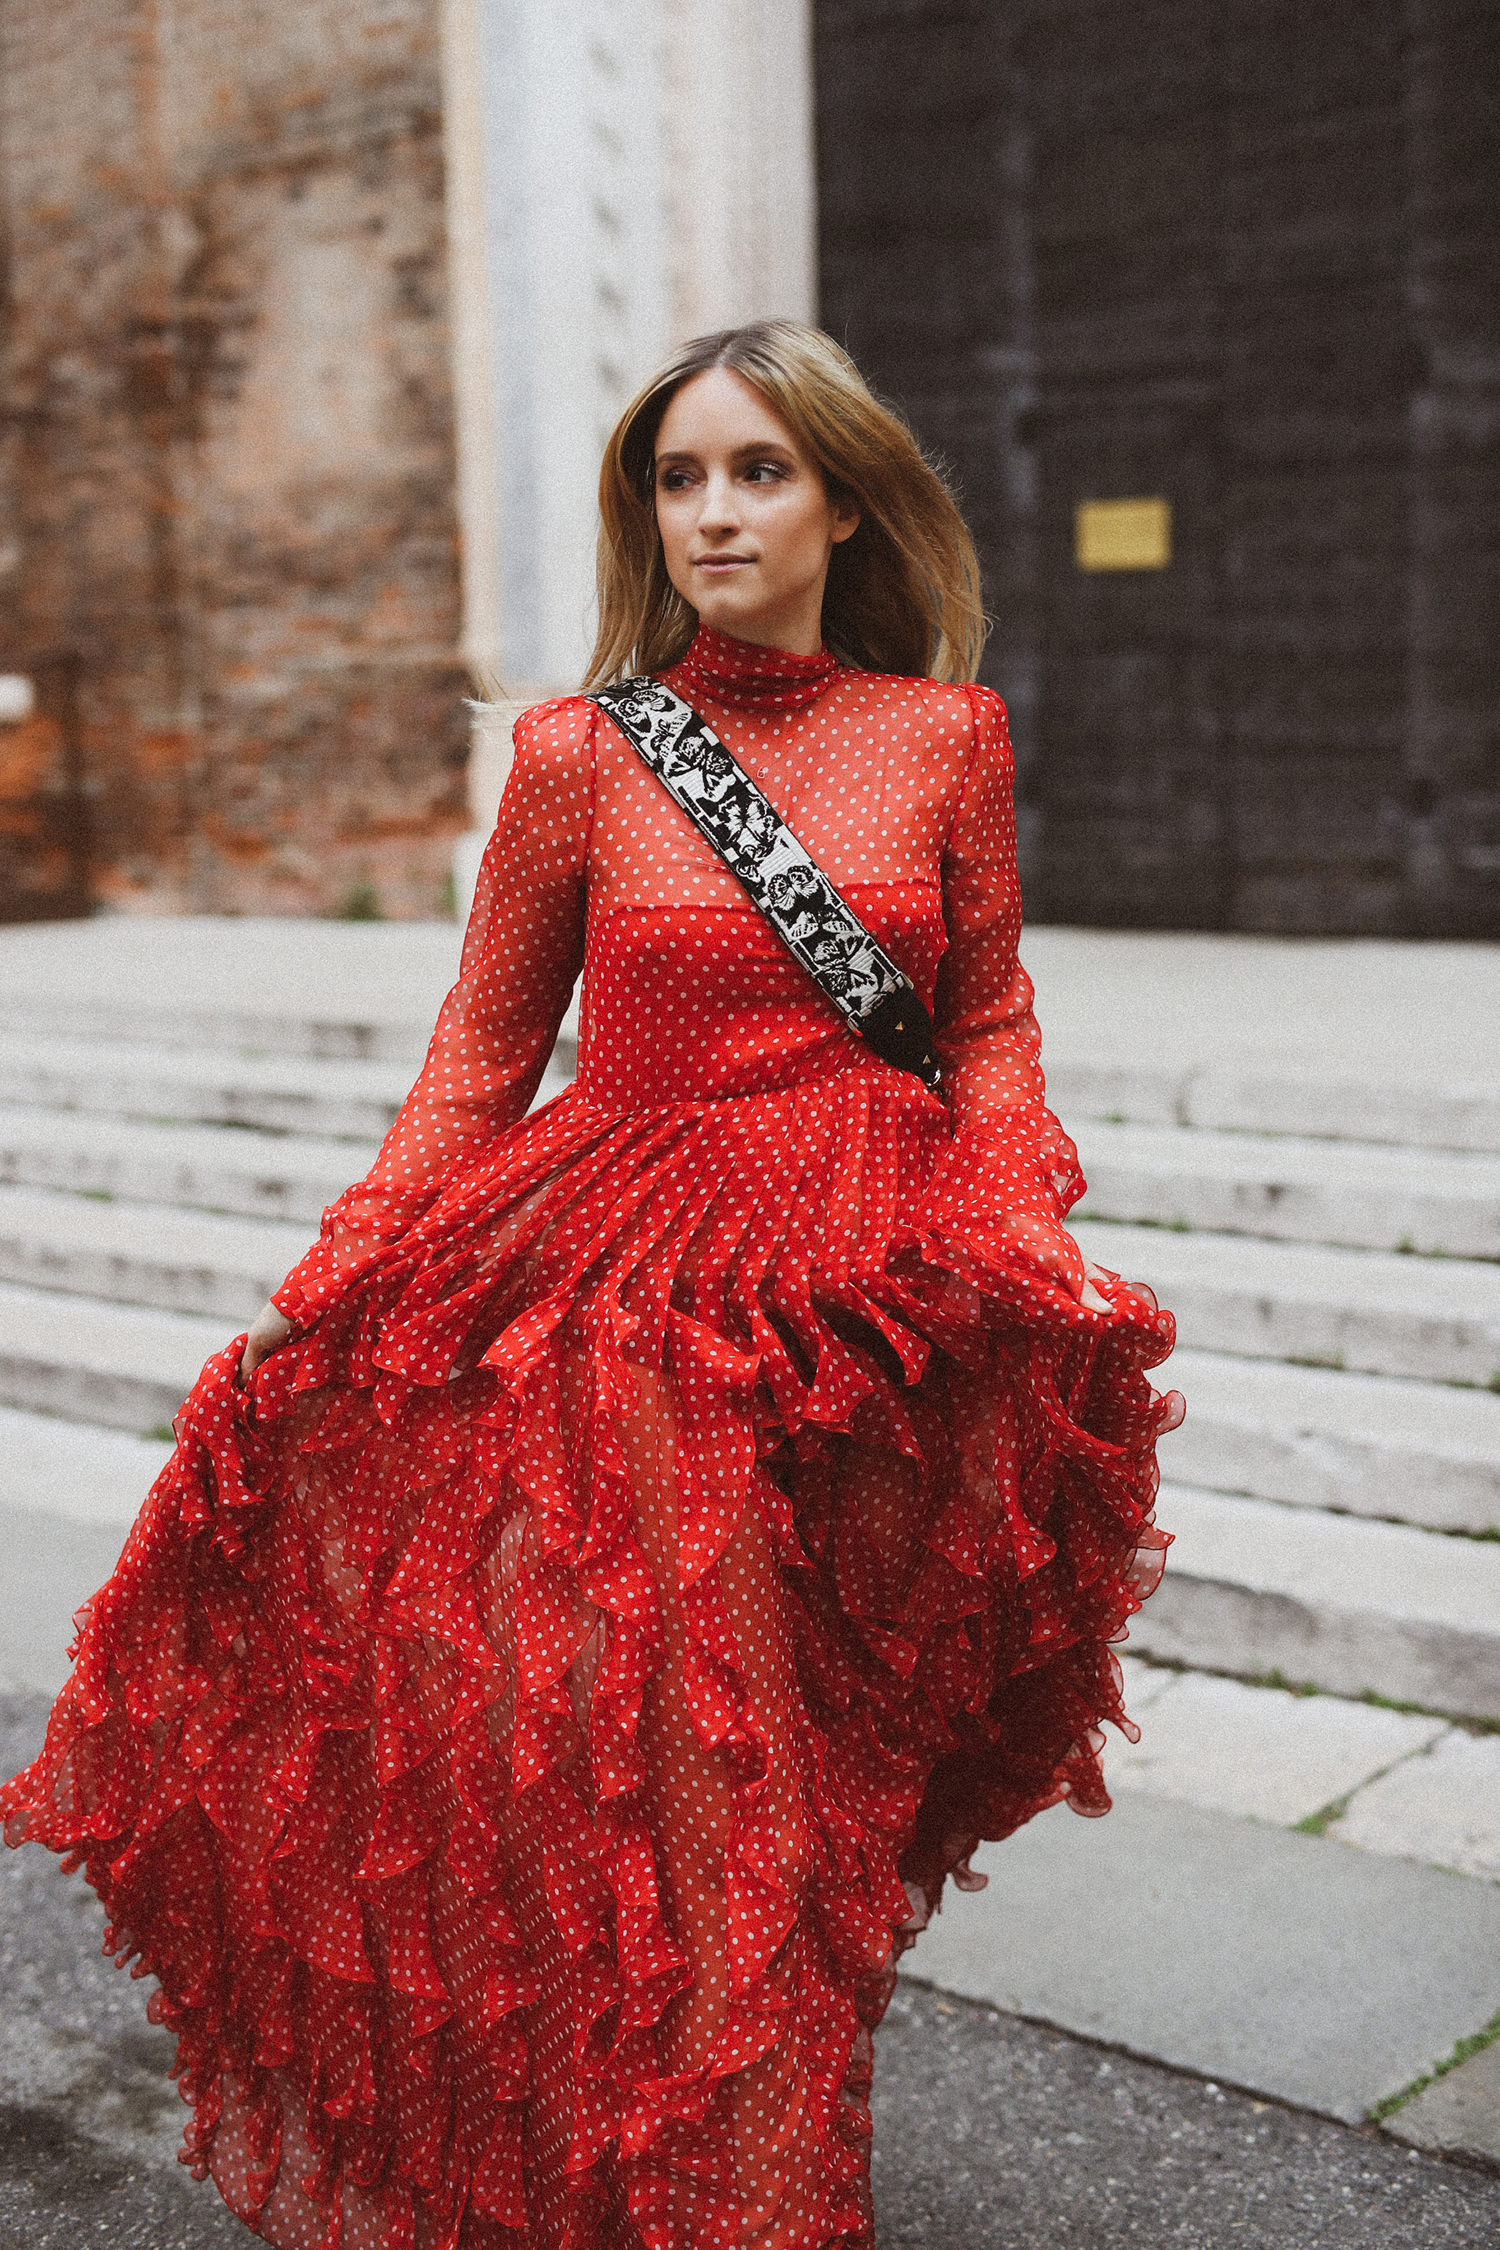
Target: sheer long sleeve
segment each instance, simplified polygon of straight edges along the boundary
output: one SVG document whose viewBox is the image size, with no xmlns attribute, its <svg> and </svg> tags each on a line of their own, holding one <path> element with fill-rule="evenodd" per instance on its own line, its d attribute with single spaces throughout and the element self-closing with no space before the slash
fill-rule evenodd
<svg viewBox="0 0 1500 2250">
<path fill-rule="evenodd" d="M 296 1324 L 316 1317 L 365 1257 L 405 1233 L 431 1204 L 454 1160 L 521 1119 L 535 1095 L 583 959 L 587 858 L 593 805 L 594 707 L 572 698 L 525 712 L 515 727 L 515 760 L 481 867 L 457 980 L 444 1003 L 419 1077 L 388 1133 L 371 1171 L 325 1211 L 319 1240 L 276 1292 L 274 1303 Z"/>
<path fill-rule="evenodd" d="M 975 738 L 943 855 L 944 908 L 949 942 L 938 976 L 933 1015 L 954 1133 L 923 1207 L 922 1227 L 948 1244 L 965 1239 L 1002 1258 L 1018 1259 L 1077 1292 L 1083 1282 L 1083 1258 L 1060 1221 L 1085 1188 L 1074 1145 L 1046 1105 L 1032 983 L 1018 958 L 1021 915 L 1013 799 L 1014 765 L 1004 706 L 991 690 L 968 689 Z"/>
</svg>

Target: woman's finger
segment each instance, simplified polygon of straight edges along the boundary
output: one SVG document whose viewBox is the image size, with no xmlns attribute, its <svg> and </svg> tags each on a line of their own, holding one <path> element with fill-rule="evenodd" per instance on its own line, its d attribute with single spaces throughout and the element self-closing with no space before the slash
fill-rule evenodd
<svg viewBox="0 0 1500 2250">
<path fill-rule="evenodd" d="M 256 1317 L 248 1332 L 240 1364 L 241 1380 L 248 1380 L 262 1360 L 279 1347 L 291 1333 L 292 1323 L 273 1303 L 268 1303 Z"/>
</svg>

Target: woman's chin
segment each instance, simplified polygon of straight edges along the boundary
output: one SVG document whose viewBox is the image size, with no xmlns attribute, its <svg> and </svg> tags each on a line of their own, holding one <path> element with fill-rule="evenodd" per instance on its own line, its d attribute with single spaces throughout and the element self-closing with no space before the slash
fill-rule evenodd
<svg viewBox="0 0 1500 2250">
<path fill-rule="evenodd" d="M 700 624 L 727 636 L 754 644 L 778 647 L 785 646 L 790 624 L 783 607 L 754 599 L 751 589 L 726 586 L 704 587 L 696 610 Z"/>
<path fill-rule="evenodd" d="M 697 610 L 700 622 L 716 630 L 739 637 L 750 637 L 768 606 L 754 598 L 751 589 L 731 583 L 711 581 L 699 584 Z"/>
</svg>

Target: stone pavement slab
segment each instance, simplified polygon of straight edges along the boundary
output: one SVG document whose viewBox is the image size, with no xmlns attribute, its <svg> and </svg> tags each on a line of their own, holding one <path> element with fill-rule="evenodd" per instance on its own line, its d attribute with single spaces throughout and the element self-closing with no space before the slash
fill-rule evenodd
<svg viewBox="0 0 1500 2250">
<path fill-rule="evenodd" d="M 1379 1709 L 1329 1696 L 1302 1696 L 1200 1673 L 1158 1674 L 1168 1684 L 1144 1701 L 1136 1693 L 1137 1677 L 1150 1669 L 1136 1662 L 1127 1670 L 1127 1708 L 1142 1729 L 1135 1746 L 1111 1731 L 1104 1754 L 1109 1789 L 1175 1799 L 1226 1814 L 1292 1827 L 1366 1784 L 1407 1760 L 1450 1731 L 1445 1721 Z"/>
<path fill-rule="evenodd" d="M 1043 1815 L 1003 1845 L 982 1847 L 975 1864 L 991 1878 L 986 1892 L 952 1897 L 907 1960 L 911 1974 L 945 1990 L 1348 2121 L 1358 2121 L 1486 2025 L 1500 2004 L 1500 1888 L 1166 1800 L 1122 1793 L 1107 1819 L 1083 1822 L 1063 1806 Z"/>
<path fill-rule="evenodd" d="M 1368 2129 L 1360 2131 L 1176 2073 L 905 1983 L 876 2038 L 873 2171 L 879 2250 L 1242 2250 L 1455 2250 L 1458 2243 L 1490 2244 L 1500 2232 L 1500 2178 L 1420 2158 Z"/>
<path fill-rule="evenodd" d="M 1455 2155 L 1500 2167 L 1500 2044 L 1497 2040 L 1425 2088 L 1389 2119 L 1385 2128 L 1395 2139 L 1434 2153 Z"/>
<path fill-rule="evenodd" d="M 1330 1834 L 1369 1851 L 1399 1854 L 1463 1873 L 1500 1882 L 1500 1736 L 1475 1736 L 1454 1728 L 1424 1754 L 1411 1758 L 1359 1791 Z"/>
<path fill-rule="evenodd" d="M 0 1690 L 28 1689 L 54 1696 L 66 1682 L 70 1669 L 67 1652 L 74 1636 L 73 1619 L 80 1608 L 108 1580 L 120 1555 L 127 1527 L 69 1520 L 0 1506 L 0 1549 L 5 1561 L 0 1574 Z"/>
</svg>

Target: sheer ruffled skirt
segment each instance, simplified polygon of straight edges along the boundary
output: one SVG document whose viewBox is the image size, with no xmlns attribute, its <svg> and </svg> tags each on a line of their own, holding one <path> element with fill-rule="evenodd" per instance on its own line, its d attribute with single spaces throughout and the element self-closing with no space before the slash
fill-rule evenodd
<svg viewBox="0 0 1500 2250">
<path fill-rule="evenodd" d="M 212 1359 L 179 1418 L 179 1441 L 111 1580 L 90 1606 L 41 1759 L 0 1795 L 9 1833 L 76 1855 L 109 1909 L 112 1944 L 160 1982 L 151 2010 L 177 2034 L 191 2158 L 263 2237 L 290 2250 L 620 2243 L 808 2250 L 867 2239 L 869 2042 L 901 1947 L 980 1837 L 1000 1837 L 1060 1797 L 1102 1812 L 1099 1723 L 1123 1718 L 1111 1644 L 1160 1574 L 1153 1443 L 1178 1410 L 1146 1384 L 1172 1333 L 1146 1292 L 1121 1291 L 1113 1320 L 1091 1315 L 1021 1265 L 924 1225 L 924 1198 L 947 1135 L 938 1105 L 882 1073 L 857 1070 L 782 1094 L 609 1115 L 569 1094 L 467 1163 L 413 1233 L 370 1259 L 314 1325 L 238 1388 L 235 1347 Z"/>
</svg>

